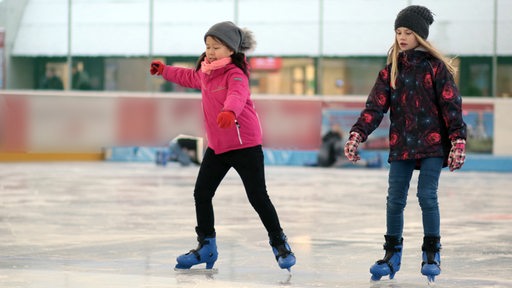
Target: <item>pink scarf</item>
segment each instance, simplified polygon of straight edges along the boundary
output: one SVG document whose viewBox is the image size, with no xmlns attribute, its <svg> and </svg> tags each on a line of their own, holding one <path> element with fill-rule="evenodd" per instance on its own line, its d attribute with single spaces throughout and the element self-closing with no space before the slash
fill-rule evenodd
<svg viewBox="0 0 512 288">
<path fill-rule="evenodd" d="M 201 63 L 201 70 L 203 73 L 210 74 L 212 70 L 217 70 L 215 69 L 221 68 L 225 66 L 230 63 L 231 63 L 231 57 L 226 57 L 212 62 L 210 63 L 207 57 Z"/>
</svg>

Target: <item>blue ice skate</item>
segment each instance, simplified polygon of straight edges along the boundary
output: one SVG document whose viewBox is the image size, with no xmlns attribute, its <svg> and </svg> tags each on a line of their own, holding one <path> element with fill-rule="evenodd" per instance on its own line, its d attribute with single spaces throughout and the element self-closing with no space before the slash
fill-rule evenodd
<svg viewBox="0 0 512 288">
<path fill-rule="evenodd" d="M 175 267 L 177 269 L 190 269 L 192 266 L 203 263 L 206 263 L 206 269 L 212 269 L 214 264 L 218 258 L 218 254 L 216 242 L 216 237 L 211 237 L 209 238 L 198 238 L 199 243 L 198 247 L 185 254 L 181 255 L 177 258 L 177 263 Z"/>
<path fill-rule="evenodd" d="M 386 242 L 384 245 L 384 249 L 386 252 L 384 258 L 378 261 L 370 267 L 371 279 L 373 281 L 378 281 L 384 276 L 389 275 L 389 279 L 393 279 L 396 272 L 400 271 L 402 251 L 403 239 L 402 237 L 399 241 L 396 237 L 385 235 Z"/>
<path fill-rule="evenodd" d="M 440 237 L 424 237 L 424 242 L 422 248 L 423 251 L 422 256 L 421 273 L 426 276 L 429 282 L 434 282 L 436 276 L 441 273 L 440 263 L 441 265 L 440 254 L 441 245 L 440 242 Z"/>
<path fill-rule="evenodd" d="M 296 258 L 289 245 L 287 242 L 287 238 L 283 232 L 275 239 L 271 239 L 269 242 L 271 246 L 277 262 L 281 269 L 286 269 L 290 272 L 290 268 L 296 263 Z"/>
</svg>

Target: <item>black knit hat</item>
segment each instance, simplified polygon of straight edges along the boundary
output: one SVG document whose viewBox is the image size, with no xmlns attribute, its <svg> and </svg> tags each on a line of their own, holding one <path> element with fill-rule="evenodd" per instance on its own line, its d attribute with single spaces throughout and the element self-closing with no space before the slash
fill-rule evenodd
<svg viewBox="0 0 512 288">
<path fill-rule="evenodd" d="M 413 31 L 417 34 L 424 39 L 427 39 L 429 32 L 429 26 L 434 22 L 433 13 L 427 8 L 423 6 L 416 5 L 412 5 L 405 8 L 399 12 L 395 21 L 395 30 L 400 27 L 404 27 L 409 29 Z"/>
<path fill-rule="evenodd" d="M 256 44 L 252 32 L 244 28 L 240 28 L 236 25 L 229 21 L 224 21 L 226 22 L 221 22 L 214 25 L 207 31 L 204 37 L 205 42 L 207 36 L 212 36 L 222 41 L 231 49 L 236 53 L 241 52 L 243 53 L 254 48 Z"/>
</svg>

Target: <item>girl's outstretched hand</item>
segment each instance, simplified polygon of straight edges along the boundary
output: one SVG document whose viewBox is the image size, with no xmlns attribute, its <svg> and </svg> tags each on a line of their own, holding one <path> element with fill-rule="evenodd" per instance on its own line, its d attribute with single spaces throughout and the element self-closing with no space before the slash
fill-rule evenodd
<svg viewBox="0 0 512 288">
<path fill-rule="evenodd" d="M 165 65 L 162 61 L 157 60 L 153 60 L 151 63 L 150 67 L 150 71 L 151 75 L 162 75 Z"/>
<path fill-rule="evenodd" d="M 347 158 L 354 163 L 360 160 L 360 156 L 357 150 L 359 145 L 362 140 L 362 139 L 359 133 L 355 132 L 351 132 L 348 140 L 345 145 L 344 149 L 344 153 Z"/>
</svg>

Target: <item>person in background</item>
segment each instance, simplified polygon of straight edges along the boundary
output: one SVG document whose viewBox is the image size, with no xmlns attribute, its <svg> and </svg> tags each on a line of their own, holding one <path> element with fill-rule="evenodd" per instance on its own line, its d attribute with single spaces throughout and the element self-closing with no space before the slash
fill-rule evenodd
<svg viewBox="0 0 512 288">
<path fill-rule="evenodd" d="M 72 68 L 72 89 L 75 90 L 91 90 L 91 86 L 90 79 L 88 74 L 79 63 L 73 63 Z"/>
<path fill-rule="evenodd" d="M 322 138 L 322 143 L 317 156 L 317 164 L 312 166 L 340 168 L 350 168 L 354 167 L 353 163 L 347 160 L 343 155 L 344 146 L 343 141 L 343 131 L 339 124 L 333 124 L 330 129 Z M 368 159 L 361 159 L 355 163 L 358 168 L 378 168 L 382 167 L 382 163 L 380 154 L 377 154 L 374 158 Z"/>
<path fill-rule="evenodd" d="M 395 36 L 394 43 L 389 51 L 387 65 L 379 73 L 376 81 L 367 99 L 365 108 L 352 128 L 343 152 L 349 160 L 355 162 L 359 160 L 358 147 L 379 125 L 385 113 L 390 109 L 390 122 L 389 139 L 390 151 L 388 161 L 390 165 L 388 180 L 388 192 L 386 210 L 385 256 L 371 267 L 372 280 L 379 280 L 383 276 L 389 275 L 390 280 L 400 270 L 403 242 L 404 211 L 411 178 L 414 170 L 419 169 L 417 195 L 422 212 L 423 234 L 421 272 L 432 282 L 441 271 L 440 266 L 440 217 L 437 192 L 441 169 L 448 166 L 451 172 L 461 168 L 465 160 L 466 125 L 462 117 L 462 99 L 454 81 L 455 67 L 435 48 L 427 40 L 430 26 L 434 20 L 432 12 L 424 6 L 411 5 L 399 12 L 395 21 Z"/>
<path fill-rule="evenodd" d="M 329 167 L 334 165 L 342 154 L 343 149 L 343 145 L 342 141 L 343 137 L 342 131 L 340 126 L 336 124 L 332 124 L 330 129 L 322 138 L 322 142 L 317 158 L 317 162 L 318 166 L 323 167 Z"/>
<path fill-rule="evenodd" d="M 63 90 L 63 83 L 59 76 L 57 76 L 56 71 L 54 67 L 46 68 L 46 72 L 45 76 L 41 82 L 40 87 L 40 89 L 55 90 Z"/>
<path fill-rule="evenodd" d="M 166 166 L 168 161 L 177 162 L 182 166 L 188 166 L 192 163 L 196 164 L 200 164 L 202 162 L 203 154 L 203 138 L 189 135 L 180 134 L 169 142 L 168 148 L 163 150 L 157 151 L 155 159 L 157 165 Z"/>
<path fill-rule="evenodd" d="M 187 166 L 192 163 L 196 164 L 200 164 L 202 160 L 203 154 L 203 137 L 197 137 L 184 135 L 180 135 L 169 143 L 169 160 L 179 162 L 183 166 Z"/>
<path fill-rule="evenodd" d="M 296 263 L 296 259 L 289 245 L 281 227 L 277 212 L 267 193 L 265 181 L 261 126 L 253 103 L 250 97 L 249 76 L 249 68 L 245 53 L 255 47 L 254 35 L 249 30 L 240 28 L 233 23 L 228 21 L 215 24 L 204 35 L 206 51 L 199 57 L 196 68 L 184 68 L 167 65 L 160 61 L 152 61 L 149 73 L 163 76 L 165 80 L 176 83 L 184 87 L 201 89 L 204 121 L 208 142 L 208 146 L 200 166 L 194 190 L 194 194 L 197 224 L 196 229 L 198 244 L 197 248 L 177 257 L 176 269 L 189 269 L 194 265 L 206 263 L 206 269 L 211 269 L 218 257 L 212 200 L 220 183 L 230 169 L 234 168 L 241 177 L 249 201 L 258 214 L 269 236 L 269 242 L 279 266 L 283 269 L 288 269 Z"/>
</svg>

